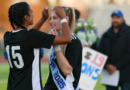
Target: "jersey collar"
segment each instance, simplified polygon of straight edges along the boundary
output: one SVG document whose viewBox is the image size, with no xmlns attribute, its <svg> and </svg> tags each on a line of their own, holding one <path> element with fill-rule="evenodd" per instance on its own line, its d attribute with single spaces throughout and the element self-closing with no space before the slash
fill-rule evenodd
<svg viewBox="0 0 130 90">
<path fill-rule="evenodd" d="M 17 30 L 13 30 L 12 33 L 14 33 L 18 32 L 22 30 L 26 30 L 24 29 L 21 29 Z"/>
</svg>

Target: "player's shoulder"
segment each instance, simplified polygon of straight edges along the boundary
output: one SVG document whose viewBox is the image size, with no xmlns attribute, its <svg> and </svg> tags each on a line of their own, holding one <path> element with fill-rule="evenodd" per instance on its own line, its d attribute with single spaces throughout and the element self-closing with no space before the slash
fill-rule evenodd
<svg viewBox="0 0 130 90">
<path fill-rule="evenodd" d="M 35 32 L 39 30 L 34 29 L 31 29 L 27 31 L 31 32 Z"/>
<path fill-rule="evenodd" d="M 67 45 L 66 50 L 67 52 L 71 50 L 73 51 L 78 50 L 79 52 L 79 54 L 82 50 L 82 45 L 80 41 L 76 35 L 72 34 L 71 37 L 71 42 L 68 44 Z"/>
<path fill-rule="evenodd" d="M 75 40 L 79 40 L 78 39 L 74 33 L 71 35 L 71 41 Z"/>
<path fill-rule="evenodd" d="M 8 35 L 9 36 L 10 33 L 11 35 L 11 31 L 6 31 L 3 38 L 5 39 Z"/>
<path fill-rule="evenodd" d="M 81 43 L 78 37 L 74 34 L 72 34 L 71 37 L 71 42 L 74 43 L 74 42 Z"/>
<path fill-rule="evenodd" d="M 42 32 L 36 29 L 31 29 L 27 31 L 31 32 L 29 33 L 33 33 Z"/>
<path fill-rule="evenodd" d="M 40 32 L 38 30 L 34 29 L 30 29 L 29 31 L 28 29 L 28 33 L 32 34 L 35 33 Z"/>
<path fill-rule="evenodd" d="M 73 45 L 77 45 L 82 47 L 81 41 L 79 39 L 75 34 L 72 34 L 71 37 L 71 43 L 69 44 Z"/>
<path fill-rule="evenodd" d="M 28 34 L 36 36 L 34 35 L 38 36 L 36 35 L 40 35 L 43 34 L 41 35 L 45 34 L 47 34 L 43 32 L 35 29 L 30 29 L 29 31 L 28 29 Z"/>
</svg>

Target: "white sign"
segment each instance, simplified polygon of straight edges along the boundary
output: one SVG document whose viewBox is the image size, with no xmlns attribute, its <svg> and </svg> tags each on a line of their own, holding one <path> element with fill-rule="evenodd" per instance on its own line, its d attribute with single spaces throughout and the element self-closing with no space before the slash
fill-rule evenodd
<svg viewBox="0 0 130 90">
<path fill-rule="evenodd" d="M 81 75 L 79 84 L 79 88 L 85 90 L 94 90 L 94 88 L 101 72 L 107 59 L 107 56 L 100 53 L 91 49 L 86 47 L 87 48 L 83 48 L 82 59 L 83 61 L 82 62 Z"/>
</svg>

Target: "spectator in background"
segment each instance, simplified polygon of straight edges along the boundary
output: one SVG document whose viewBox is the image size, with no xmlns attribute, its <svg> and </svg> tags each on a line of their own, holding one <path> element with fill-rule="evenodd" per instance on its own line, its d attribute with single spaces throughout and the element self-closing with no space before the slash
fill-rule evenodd
<svg viewBox="0 0 130 90">
<path fill-rule="evenodd" d="M 120 10 L 115 10 L 111 15 L 111 21 L 112 25 L 104 34 L 100 42 L 99 49 L 100 52 L 108 56 L 108 57 L 107 61 L 105 65 L 105 69 L 111 74 L 112 74 L 117 70 L 121 71 L 120 72 L 120 74 L 119 85 L 116 87 L 110 86 L 106 86 L 106 89 L 109 90 L 118 90 L 118 87 L 121 86 L 121 90 L 130 90 L 130 27 L 127 25 L 126 24 L 124 19 L 123 14 Z"/>
<path fill-rule="evenodd" d="M 76 9 L 75 10 L 75 15 L 76 21 L 75 19 L 76 23 L 77 23 L 80 16 L 80 12 Z"/>
</svg>

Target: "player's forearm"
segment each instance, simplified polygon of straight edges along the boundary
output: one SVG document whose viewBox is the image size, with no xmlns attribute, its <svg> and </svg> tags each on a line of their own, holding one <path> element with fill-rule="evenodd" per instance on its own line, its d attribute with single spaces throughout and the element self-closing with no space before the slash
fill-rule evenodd
<svg viewBox="0 0 130 90">
<path fill-rule="evenodd" d="M 34 29 L 39 30 L 46 20 L 46 19 L 41 18 L 33 27 L 32 29 Z"/>
<path fill-rule="evenodd" d="M 56 52 L 55 52 L 58 64 L 61 70 L 65 76 L 69 74 L 70 74 L 73 69 L 63 54 L 61 50 Z"/>
<path fill-rule="evenodd" d="M 54 41 L 53 44 L 53 45 L 62 44 L 66 44 L 71 42 L 71 37 L 69 28 L 67 23 L 65 21 L 62 25 L 62 35 L 60 36 L 56 36 Z"/>
<path fill-rule="evenodd" d="M 71 40 L 70 30 L 68 26 L 68 23 L 64 22 L 63 24 L 62 22 L 62 37 L 65 42 L 69 42 L 70 44 Z"/>
</svg>

